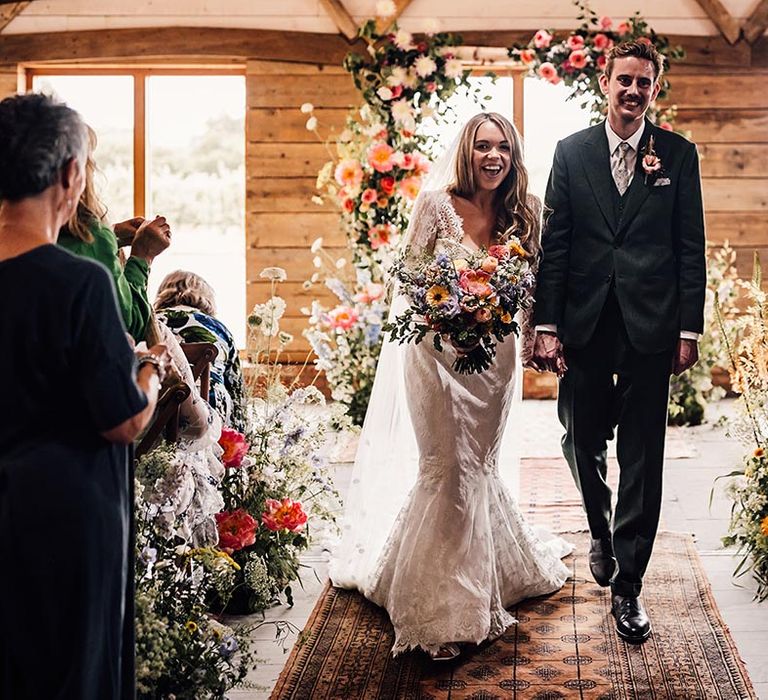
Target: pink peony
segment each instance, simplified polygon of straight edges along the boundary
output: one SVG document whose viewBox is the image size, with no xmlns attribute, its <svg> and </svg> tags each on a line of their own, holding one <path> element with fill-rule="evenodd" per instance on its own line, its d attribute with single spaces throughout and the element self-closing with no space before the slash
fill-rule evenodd
<svg viewBox="0 0 768 700">
<path fill-rule="evenodd" d="M 266 504 L 266 509 L 262 516 L 262 522 L 266 528 L 272 531 L 287 530 L 291 532 L 297 533 L 304 529 L 307 521 L 307 515 L 303 510 L 300 502 L 294 501 L 288 498 L 284 498 L 279 501 L 275 499 L 267 499 Z"/>
<path fill-rule="evenodd" d="M 392 170 L 394 166 L 393 157 L 394 149 L 388 144 L 383 142 L 379 142 L 372 145 L 369 149 L 367 155 L 367 160 L 373 169 L 379 172 L 388 172 Z"/>
<path fill-rule="evenodd" d="M 358 316 L 354 309 L 346 306 L 340 305 L 328 312 L 329 322 L 333 329 L 349 330 L 354 325 L 358 319 Z"/>
<path fill-rule="evenodd" d="M 341 160 L 337 166 L 334 173 L 336 181 L 341 185 L 357 188 L 362 180 L 363 176 L 363 171 L 359 161 L 352 159 Z"/>
<path fill-rule="evenodd" d="M 587 57 L 584 51 L 580 50 L 574 50 L 570 55 L 568 60 L 575 69 L 583 69 L 587 62 Z"/>
<path fill-rule="evenodd" d="M 548 31 L 544 30 L 540 30 L 535 33 L 533 41 L 536 48 L 540 49 L 549 47 L 553 37 Z"/>
<path fill-rule="evenodd" d="M 604 70 L 606 66 L 607 62 L 607 58 L 605 55 L 601 55 L 597 58 L 596 63 L 596 65 L 599 70 Z"/>
<path fill-rule="evenodd" d="M 259 523 L 243 509 L 238 509 L 233 511 L 223 511 L 215 515 L 219 537 L 219 546 L 225 553 L 231 554 L 255 543 L 255 533 Z"/>
<path fill-rule="evenodd" d="M 362 202 L 367 205 L 371 205 L 375 203 L 378 198 L 378 194 L 376 190 L 371 188 L 366 188 L 363 192 L 361 198 Z"/>
<path fill-rule="evenodd" d="M 539 66 L 539 76 L 553 84 L 559 82 L 559 77 L 556 69 L 554 65 L 550 62 L 544 62 Z"/>
<path fill-rule="evenodd" d="M 569 49 L 574 50 L 582 49 L 585 44 L 584 39 L 581 35 L 573 34 L 568 37 L 567 41 L 567 45 Z"/>
<path fill-rule="evenodd" d="M 469 294 L 480 298 L 484 298 L 491 295 L 493 291 L 491 287 L 488 283 L 490 276 L 488 273 L 481 270 L 475 270 L 468 269 L 460 271 L 459 283 L 460 287 Z"/>
<path fill-rule="evenodd" d="M 384 245 L 388 245 L 394 242 L 393 237 L 393 230 L 391 224 L 379 224 L 368 230 L 368 239 L 372 249 L 376 250 Z"/>
<path fill-rule="evenodd" d="M 489 247 L 488 254 L 498 260 L 504 260 L 510 257 L 510 251 L 506 246 L 497 244 Z"/>
<path fill-rule="evenodd" d="M 609 48 L 612 42 L 609 37 L 602 33 L 599 33 L 594 36 L 593 41 L 595 48 L 599 51 L 603 51 Z"/>
<path fill-rule="evenodd" d="M 227 427 L 223 427 L 218 442 L 224 451 L 221 460 L 225 467 L 230 468 L 235 468 L 241 466 L 243 458 L 246 454 L 249 446 L 246 441 L 244 435 L 237 431 Z"/>
</svg>

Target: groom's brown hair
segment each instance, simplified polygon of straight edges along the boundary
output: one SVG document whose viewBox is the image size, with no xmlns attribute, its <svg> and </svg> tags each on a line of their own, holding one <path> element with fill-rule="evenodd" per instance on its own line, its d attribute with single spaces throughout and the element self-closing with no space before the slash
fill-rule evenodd
<svg viewBox="0 0 768 700">
<path fill-rule="evenodd" d="M 645 37 L 626 42 L 615 45 L 607 54 L 607 59 L 604 71 L 606 76 L 610 78 L 615 59 L 633 56 L 650 61 L 654 66 L 655 77 L 657 81 L 661 78 L 664 70 L 664 58 L 657 50 L 650 40 Z"/>
</svg>

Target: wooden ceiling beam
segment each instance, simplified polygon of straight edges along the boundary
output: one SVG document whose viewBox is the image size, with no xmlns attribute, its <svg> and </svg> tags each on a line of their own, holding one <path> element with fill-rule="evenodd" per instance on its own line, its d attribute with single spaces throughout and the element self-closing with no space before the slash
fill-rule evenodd
<svg viewBox="0 0 768 700">
<path fill-rule="evenodd" d="M 763 35 L 768 27 L 768 0 L 761 0 L 751 15 L 746 21 L 742 29 L 745 40 L 750 44 L 752 44 Z"/>
<path fill-rule="evenodd" d="M 349 41 L 355 40 L 358 34 L 358 26 L 343 4 L 341 0 L 320 0 L 326 12 L 330 17 L 342 35 L 346 37 Z"/>
<path fill-rule="evenodd" d="M 30 4 L 31 0 L 27 0 L 23 2 L 3 2 L 0 0 L 0 32 L 2 32 L 5 28 L 14 19 Z"/>
<path fill-rule="evenodd" d="M 410 4 L 412 0 L 392 0 L 395 10 L 393 14 L 386 16 L 377 17 L 377 32 L 382 33 L 392 26 L 403 13 Z"/>
<path fill-rule="evenodd" d="M 698 3 L 726 40 L 732 45 L 739 41 L 741 34 L 741 28 L 738 21 L 734 18 L 720 0 L 697 0 Z"/>
<path fill-rule="evenodd" d="M 0 63 L 12 63 L 123 58 L 142 60 L 149 57 L 188 56 L 232 57 L 320 64 L 341 65 L 345 55 L 354 46 L 339 35 L 307 32 L 288 32 L 277 30 L 194 27 L 157 27 L 0 35 Z"/>
</svg>

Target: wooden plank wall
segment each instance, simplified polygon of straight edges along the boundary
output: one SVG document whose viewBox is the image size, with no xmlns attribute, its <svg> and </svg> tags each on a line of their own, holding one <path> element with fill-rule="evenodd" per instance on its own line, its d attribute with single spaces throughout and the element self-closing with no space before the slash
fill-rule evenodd
<svg viewBox="0 0 768 700">
<path fill-rule="evenodd" d="M 19 88 L 19 72 L 16 64 L 0 64 L 0 100 L 11 95 L 16 94 Z"/>
<path fill-rule="evenodd" d="M 768 260 L 768 122 L 768 65 L 737 65 L 719 67 L 715 73 L 710 66 L 684 65 L 676 68 L 670 75 L 672 86 L 671 101 L 679 106 L 679 126 L 690 131 L 700 153 L 708 243 L 716 247 L 728 239 L 737 252 L 737 266 L 742 277 L 750 277 L 754 250 L 758 250 L 763 260 Z"/>
<path fill-rule="evenodd" d="M 348 73 L 339 66 L 321 66 L 281 62 L 249 61 L 247 65 L 246 173 L 247 309 L 269 297 L 269 284 L 258 277 L 264 266 L 281 266 L 287 271 L 288 281 L 281 284 L 279 292 L 289 305 L 282 328 L 295 336 L 287 359 L 303 361 L 310 347 L 301 334 L 308 321 L 299 311 L 317 297 L 332 305 L 335 298 L 319 284 L 308 291 L 301 286 L 313 273 L 312 255 L 309 248 L 315 238 L 322 236 L 328 251 L 337 259 L 344 251 L 345 239 L 340 227 L 338 211 L 331 205 L 319 206 L 311 201 L 318 171 L 330 157 L 328 147 L 305 127 L 308 115 L 299 112 L 301 104 L 308 101 L 315 106 L 321 134 L 340 133 L 349 108 L 358 103 L 358 94 Z"/>
</svg>

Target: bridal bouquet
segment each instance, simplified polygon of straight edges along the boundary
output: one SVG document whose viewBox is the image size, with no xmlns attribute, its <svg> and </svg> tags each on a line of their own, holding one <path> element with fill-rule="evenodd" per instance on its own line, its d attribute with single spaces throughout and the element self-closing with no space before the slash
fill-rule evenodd
<svg viewBox="0 0 768 700">
<path fill-rule="evenodd" d="M 517 310 L 531 308 L 534 276 L 529 264 L 528 255 L 517 238 L 513 237 L 505 243 L 495 245 L 466 258 L 452 259 L 444 254 L 422 259 L 415 264 L 408 256 L 408 250 L 393 264 L 392 273 L 402 291 L 410 300 L 410 307 L 382 328 L 400 343 L 420 343 L 430 331 L 434 333 L 433 342 L 436 349 L 442 353 L 444 341 L 449 341 L 460 352 L 452 367 L 460 374 L 480 373 L 490 366 L 496 352 L 496 343 L 511 333 L 519 334 L 519 327 L 515 320 Z"/>
</svg>

